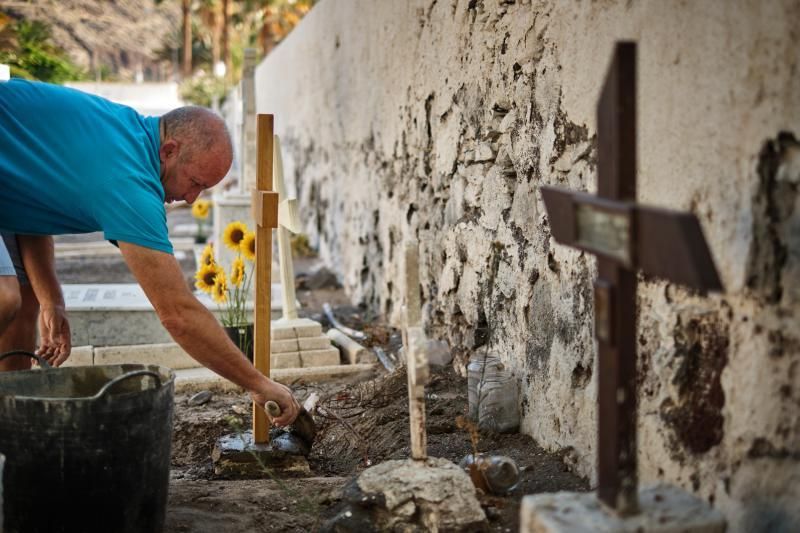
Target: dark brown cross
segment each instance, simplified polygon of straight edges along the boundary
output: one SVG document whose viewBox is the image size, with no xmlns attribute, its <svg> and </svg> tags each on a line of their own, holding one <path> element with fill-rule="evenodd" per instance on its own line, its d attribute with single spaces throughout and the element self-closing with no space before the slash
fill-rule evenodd
<svg viewBox="0 0 800 533">
<path fill-rule="evenodd" d="M 692 214 L 636 205 L 636 43 L 624 42 L 617 44 L 597 108 L 598 154 L 598 196 L 593 196 L 551 187 L 542 187 L 541 192 L 548 214 L 553 237 L 560 243 L 595 254 L 598 261 L 598 276 L 594 285 L 595 336 L 598 343 L 598 498 L 621 514 L 632 514 L 638 511 L 636 447 L 636 296 L 638 271 L 703 291 L 723 290 L 697 218 Z"/>
</svg>

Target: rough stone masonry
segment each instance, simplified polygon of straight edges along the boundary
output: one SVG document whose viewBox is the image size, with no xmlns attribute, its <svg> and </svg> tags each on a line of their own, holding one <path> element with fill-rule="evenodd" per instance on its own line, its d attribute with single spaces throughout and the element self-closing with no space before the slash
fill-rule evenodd
<svg viewBox="0 0 800 533">
<path fill-rule="evenodd" d="M 591 288 L 595 260 L 581 253 L 554 245 L 538 190 L 542 184 L 596 192 L 595 102 L 615 40 L 631 39 L 639 42 L 639 202 L 693 212 L 699 217 L 727 292 L 706 298 L 654 279 L 642 279 L 639 291 L 640 469 L 643 482 L 671 482 L 695 492 L 726 514 L 733 531 L 800 530 L 800 185 L 800 56 L 798 48 L 800 5 L 796 0 L 717 2 L 502 0 L 410 0 L 406 2 L 324 0 L 257 69 L 258 111 L 276 113 L 276 130 L 284 140 L 287 181 L 297 189 L 305 229 L 354 299 L 396 320 L 400 320 L 402 244 L 406 237 L 418 238 L 426 326 L 431 336 L 448 339 L 460 352 L 455 366 L 463 366 L 470 351 L 488 343 L 516 373 L 522 385 L 523 430 L 551 449 L 569 448 L 576 471 L 594 477 L 596 385 Z"/>
</svg>

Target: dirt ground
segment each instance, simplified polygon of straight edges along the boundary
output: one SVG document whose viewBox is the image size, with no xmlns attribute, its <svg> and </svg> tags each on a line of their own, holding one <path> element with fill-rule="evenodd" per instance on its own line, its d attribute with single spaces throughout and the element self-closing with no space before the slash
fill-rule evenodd
<svg viewBox="0 0 800 533">
<path fill-rule="evenodd" d="M 265 472 L 261 480 L 228 480 L 214 475 L 210 454 L 216 440 L 222 434 L 234 432 L 230 423 L 248 428 L 250 423 L 248 395 L 242 394 L 217 394 L 204 406 L 188 406 L 186 394 L 176 396 L 176 406 L 167 532 L 314 531 L 332 514 L 340 500 L 340 492 L 348 481 L 370 465 L 391 459 L 400 459 L 409 457 L 408 415 L 405 371 L 399 369 L 392 373 L 381 372 L 375 377 L 357 382 L 341 382 L 293 387 L 301 400 L 315 390 L 322 398 L 320 405 L 328 412 L 335 412 L 349 423 L 349 428 L 335 418 L 316 416 L 319 434 L 309 459 L 312 476 L 275 481 Z M 480 434 L 477 451 L 505 455 L 514 459 L 521 470 L 521 481 L 511 494 L 503 497 L 480 494 L 479 498 L 489 518 L 491 531 L 518 531 L 519 506 L 522 495 L 548 491 L 588 489 L 586 481 L 570 473 L 558 454 L 545 453 L 530 437 L 519 434 Z M 456 418 L 467 411 L 466 382 L 451 369 L 436 369 L 426 390 L 428 442 L 428 455 L 446 458 L 456 463 L 473 451 L 469 435 L 456 427 Z"/>
<path fill-rule="evenodd" d="M 319 384 L 294 384 L 293 389 L 301 401 L 314 391 L 322 397 L 319 404 L 329 416 L 315 415 L 319 431 L 315 445 L 309 458 L 311 476 L 274 481 L 266 471 L 262 479 L 230 480 L 214 475 L 210 453 L 218 437 L 250 424 L 249 399 L 246 394 L 215 394 L 210 402 L 202 406 L 188 406 L 189 394 L 177 395 L 173 444 L 172 473 L 166 532 L 315 531 L 335 513 L 341 502 L 341 492 L 348 482 L 370 465 L 387 460 L 409 458 L 407 379 L 403 366 L 391 373 L 378 364 L 374 376 Z M 570 473 L 560 454 L 547 453 L 526 435 L 480 433 L 477 451 L 510 456 L 521 469 L 521 481 L 511 494 L 502 497 L 479 493 L 479 499 L 489 519 L 490 531 L 518 531 L 520 499 L 526 494 L 563 490 L 588 490 L 587 481 Z M 473 451 L 469 433 L 457 427 L 456 419 L 467 412 L 467 382 L 449 367 L 433 368 L 430 382 L 426 389 L 428 454 L 457 462 Z M 396 333 L 377 325 L 366 329 L 385 341 L 385 347 L 394 345 Z M 352 307 L 335 312 L 341 320 Z"/>
<path fill-rule="evenodd" d="M 309 457 L 310 476 L 273 479 L 268 471 L 257 479 L 228 479 L 214 474 L 211 453 L 217 438 L 238 428 L 250 428 L 250 400 L 245 393 L 215 393 L 209 402 L 200 406 L 188 405 L 189 394 L 176 394 L 170 487 L 165 532 L 231 533 L 277 531 L 316 531 L 342 505 L 342 489 L 365 468 L 386 460 L 407 458 L 410 454 L 406 375 L 402 366 L 390 373 L 378 362 L 372 375 L 318 384 L 295 383 L 291 386 L 300 400 L 317 391 L 321 399 L 319 405 L 330 415 L 338 415 L 346 425 L 333 416 L 315 416 L 320 433 Z M 478 451 L 510 456 L 521 469 L 521 481 L 511 494 L 504 497 L 479 494 L 479 499 L 487 515 L 491 531 L 518 531 L 520 499 L 526 494 L 563 490 L 588 490 L 587 481 L 570 473 L 560 454 L 544 452 L 531 438 L 520 434 L 481 434 L 477 443 Z M 451 368 L 433 368 L 430 382 L 426 389 L 428 455 L 445 458 L 457 463 L 473 450 L 469 434 L 456 426 L 456 419 L 467 412 L 467 383 Z M 348 326 L 367 332 L 371 337 L 364 345 L 380 347 L 392 355 L 401 347 L 400 334 L 382 324 L 382 319 L 350 305 L 340 288 L 328 287 L 311 290 L 297 290 L 303 314 L 327 324 L 321 310 L 323 302 L 330 302 L 338 319 Z M 63 283 L 132 282 L 120 254 L 109 257 L 59 260 L 58 269 Z M 318 266 L 313 259 L 295 259 L 296 272 L 303 274 Z M 185 212 L 178 210 L 169 214 L 170 225 L 188 220 Z M 181 263 L 188 280 L 194 271 L 193 258 Z"/>
</svg>

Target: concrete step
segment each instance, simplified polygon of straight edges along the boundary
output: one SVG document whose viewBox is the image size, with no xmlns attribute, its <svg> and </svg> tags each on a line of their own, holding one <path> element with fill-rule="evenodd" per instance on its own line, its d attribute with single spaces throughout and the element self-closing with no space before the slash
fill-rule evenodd
<svg viewBox="0 0 800 533">
<path fill-rule="evenodd" d="M 162 325 L 144 292 L 138 284 L 64 284 L 62 288 L 71 328 L 73 346 L 114 346 L 170 343 L 172 339 Z M 276 319 L 281 315 L 282 289 L 280 284 L 272 284 L 271 301 L 271 319 Z M 219 306 L 211 300 L 210 296 L 201 292 L 195 292 L 198 299 L 213 313 L 220 319 Z M 248 302 L 247 311 L 252 320 L 253 302 Z"/>
</svg>

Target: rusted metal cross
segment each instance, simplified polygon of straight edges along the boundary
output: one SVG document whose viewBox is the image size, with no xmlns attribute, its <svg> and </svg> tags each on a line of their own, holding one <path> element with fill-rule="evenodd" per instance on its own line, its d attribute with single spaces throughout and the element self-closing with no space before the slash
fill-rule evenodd
<svg viewBox="0 0 800 533">
<path fill-rule="evenodd" d="M 598 196 L 593 196 L 550 187 L 542 187 L 541 192 L 547 210 L 553 237 L 560 243 L 595 254 L 598 261 L 598 277 L 594 284 L 595 336 L 598 342 L 598 498 L 621 514 L 637 513 L 636 400 L 636 306 L 637 270 L 703 291 L 723 290 L 696 216 L 692 214 L 636 205 L 636 43 L 618 42 L 597 107 L 598 163 Z"/>
</svg>

